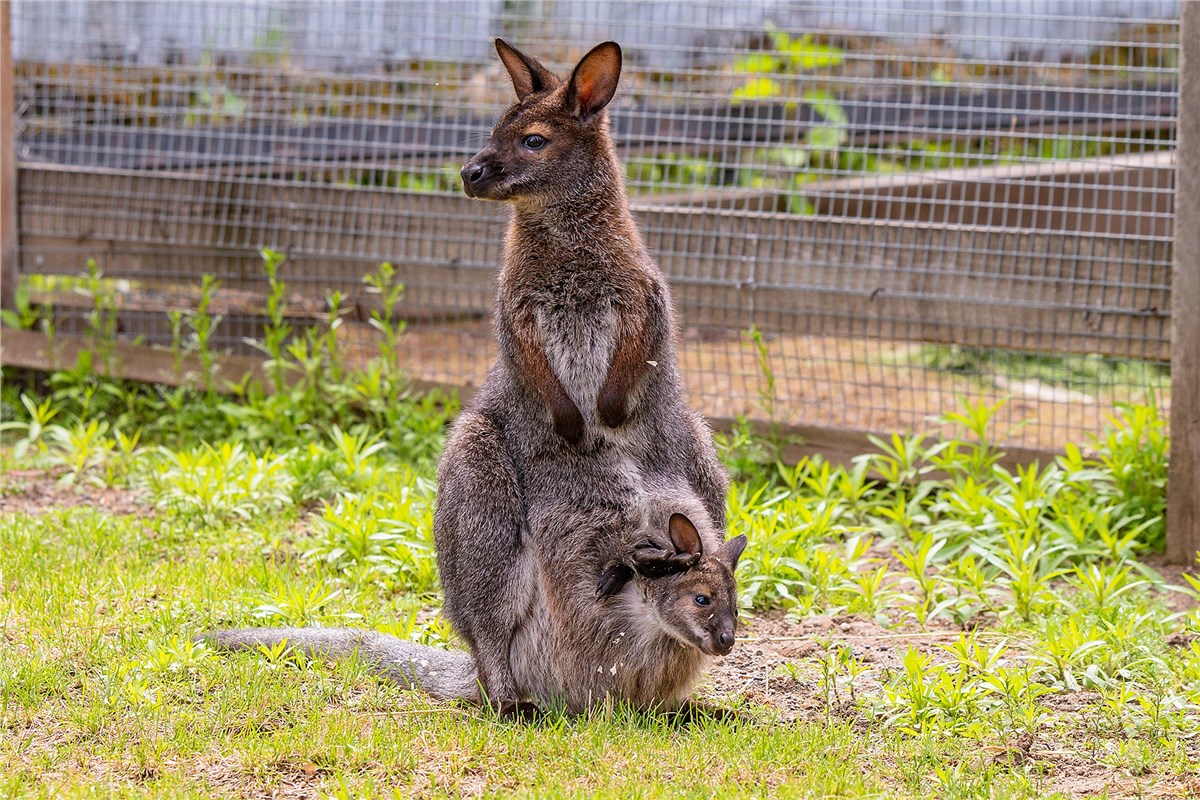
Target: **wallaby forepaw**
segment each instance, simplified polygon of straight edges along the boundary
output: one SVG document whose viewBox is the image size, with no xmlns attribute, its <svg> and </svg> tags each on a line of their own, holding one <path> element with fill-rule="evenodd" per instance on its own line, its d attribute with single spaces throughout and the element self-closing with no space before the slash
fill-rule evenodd
<svg viewBox="0 0 1200 800">
<path fill-rule="evenodd" d="M 555 405 L 551 410 L 555 432 L 568 442 L 574 445 L 582 443 L 584 432 L 584 420 L 578 408 L 573 401 L 568 398 L 563 402 Z"/>
<path fill-rule="evenodd" d="M 606 567 L 601 573 L 598 581 L 597 592 L 598 599 L 613 595 L 619 592 L 633 577 L 633 570 L 624 563 L 615 563 Z"/>
<path fill-rule="evenodd" d="M 696 565 L 700 559 L 700 553 L 675 553 L 652 547 L 640 547 L 634 550 L 632 557 L 636 571 L 645 578 L 656 578 L 687 571 Z"/>
<path fill-rule="evenodd" d="M 625 423 L 629 416 L 626 410 L 624 399 L 619 391 L 611 391 L 606 388 L 600 394 L 597 405 L 598 418 L 607 426 L 615 429 Z"/>
</svg>

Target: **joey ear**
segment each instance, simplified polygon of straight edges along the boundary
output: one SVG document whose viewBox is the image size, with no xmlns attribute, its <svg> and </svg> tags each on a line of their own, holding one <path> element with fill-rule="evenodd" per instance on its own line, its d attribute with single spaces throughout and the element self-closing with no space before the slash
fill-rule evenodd
<svg viewBox="0 0 1200 800">
<path fill-rule="evenodd" d="M 616 42 L 609 41 L 596 46 L 584 56 L 574 69 L 570 78 L 565 103 L 566 110 L 585 120 L 602 110 L 612 99 L 616 91 L 622 67 L 622 50 Z"/>
<path fill-rule="evenodd" d="M 496 38 L 495 44 L 498 54 L 512 81 L 518 100 L 524 99 L 527 95 L 554 88 L 559 85 L 559 80 L 535 59 L 524 54 L 502 39 Z"/>
<path fill-rule="evenodd" d="M 669 520 L 669 535 L 672 543 L 678 553 L 692 554 L 697 556 L 703 554 L 703 548 L 700 536 L 694 524 L 682 513 L 673 513 Z"/>
<path fill-rule="evenodd" d="M 742 534 L 726 541 L 725 541 L 717 551 L 717 556 L 728 564 L 731 570 L 735 569 L 738 562 L 747 544 L 747 536 Z"/>
</svg>

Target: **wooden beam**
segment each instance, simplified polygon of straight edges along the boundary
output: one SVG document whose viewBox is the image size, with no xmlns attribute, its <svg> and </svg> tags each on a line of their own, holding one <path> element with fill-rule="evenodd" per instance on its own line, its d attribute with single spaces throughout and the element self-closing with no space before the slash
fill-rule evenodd
<svg viewBox="0 0 1200 800">
<path fill-rule="evenodd" d="M 803 187 L 803 195 L 822 214 L 845 217 L 920 221 L 925 223 L 1022 228 L 1082 233 L 1092 232 L 1167 239 L 1170 235 L 1175 166 L 1175 150 L 1158 151 L 1073 160 L 1048 160 L 1040 162 L 927 171 L 916 174 L 887 174 L 820 182 Z"/>
<path fill-rule="evenodd" d="M 138 382 L 171 386 L 200 385 L 201 363 L 196 355 L 185 355 L 177 370 L 173 351 L 118 340 L 111 343 L 111 358 L 94 361 L 94 368 L 101 373 Z M 0 365 L 51 372 L 58 370 L 75 368 L 81 354 L 94 351 L 94 343 L 86 337 L 56 336 L 52 339 L 39 332 L 11 329 L 6 329 L 0 342 Z M 223 390 L 227 383 L 237 383 L 249 374 L 263 383 L 267 382 L 261 359 L 247 356 L 229 355 L 218 359 L 213 377 L 213 389 Z"/>
<path fill-rule="evenodd" d="M 93 367 L 102 374 L 137 382 L 171 386 L 200 386 L 202 363 L 196 354 L 185 355 L 177 367 L 175 354 L 169 349 L 119 340 L 111 343 L 111 358 L 93 361 Z M 5 328 L 0 345 L 0 366 L 37 370 L 47 372 L 75 368 L 82 353 L 94 354 L 94 344 L 86 337 L 56 336 L 52 339 L 39 332 Z M 225 353 L 216 360 L 212 383 L 213 391 L 229 394 L 231 386 L 245 382 L 247 377 L 258 382 L 268 394 L 274 390 L 264 360 L 260 357 Z M 474 393 L 471 388 L 415 379 L 411 385 L 419 392 L 441 391 L 456 392 L 465 401 Z M 295 380 L 297 376 L 289 371 L 289 380 Z"/>
<path fill-rule="evenodd" d="M 1175 206 L 1175 244 L 1173 264 L 1172 303 L 1173 314 L 1171 362 L 1170 459 L 1168 480 L 1167 554 L 1172 561 L 1196 566 L 1197 552 L 1200 548 L 1200 2 L 1181 3 L 1180 42 L 1180 86 L 1178 136 L 1177 145 L 1179 156 Z"/>
<path fill-rule="evenodd" d="M 649 245 L 672 284 L 684 324 L 808 335 L 859 337 L 1057 353 L 1097 354 L 1161 361 L 1169 360 L 1169 297 L 1164 272 L 1170 257 L 1170 239 L 1117 228 L 1081 232 L 1034 225 L 1011 227 L 901 219 L 852 218 L 734 211 L 724 208 L 641 204 L 634 205 Z M 505 218 L 504 208 L 452 195 L 414 194 L 326 185 L 296 185 L 168 174 L 31 165 L 20 169 L 23 248 L 47 273 L 80 274 L 88 257 L 96 257 L 107 275 L 152 284 L 198 284 L 201 272 L 215 273 L 227 288 L 264 289 L 257 249 L 266 245 L 290 254 L 283 275 L 292 290 L 318 297 L 337 288 L 354 300 L 362 296 L 361 276 L 388 259 L 407 289 L 399 314 L 477 315 L 490 313 Z M 1132 178 L 1074 164 L 1065 175 L 1049 172 L 1023 184 L 1083 188 L 1115 207 Z M 985 179 L 959 176 L 957 183 L 944 176 L 914 179 L 915 190 L 937 195 L 985 185 Z"/>
<path fill-rule="evenodd" d="M 853 466 L 853 459 L 861 455 L 881 452 L 871 440 L 872 436 L 887 442 L 891 434 L 874 431 L 817 427 L 809 425 L 778 425 L 762 420 L 754 420 L 751 424 L 756 434 L 765 437 L 778 437 L 788 441 L 778 456 L 785 464 L 796 464 L 802 459 L 818 455 L 834 464 L 849 468 Z M 1010 470 L 1035 463 L 1043 465 L 1051 463 L 1061 452 L 1057 451 L 997 445 L 1002 454 L 998 463 Z M 723 417 L 709 418 L 710 423 L 717 432 L 728 432 L 742 424 L 741 420 Z M 945 473 L 935 472 L 927 476 L 933 478 L 945 477 Z"/>
<path fill-rule="evenodd" d="M 11 27 L 11 2 L 0 0 L 0 308 L 11 310 L 15 308 L 15 294 L 18 278 L 19 239 L 17 195 L 18 189 L 16 155 L 15 119 L 16 113 Z"/>
</svg>

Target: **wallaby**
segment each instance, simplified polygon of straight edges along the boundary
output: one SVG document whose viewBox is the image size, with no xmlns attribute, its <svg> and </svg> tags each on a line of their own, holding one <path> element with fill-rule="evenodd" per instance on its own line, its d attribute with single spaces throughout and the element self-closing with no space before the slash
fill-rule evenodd
<svg viewBox="0 0 1200 800">
<path fill-rule="evenodd" d="M 524 701 L 578 712 L 608 697 L 645 709 L 681 707 L 708 657 L 728 653 L 735 640 L 737 604 L 734 570 L 746 541 L 744 535 L 723 543 L 710 526 L 694 524 L 684 513 L 674 512 L 664 521 L 661 503 L 641 508 L 641 523 L 665 527 L 665 531 L 647 531 L 610 510 L 572 513 L 564 522 L 574 527 L 576 535 L 593 543 L 582 552 L 563 553 L 542 568 L 536 582 L 541 594 L 525 622 L 514 634 L 507 660 L 513 667 L 514 695 L 503 698 L 492 698 L 481 684 L 472 656 L 465 652 L 439 650 L 378 633 L 349 629 L 289 628 L 218 630 L 201 637 L 216 647 L 235 651 L 275 645 L 284 640 L 306 652 L 340 658 L 356 652 L 384 677 L 442 698 L 492 703 L 507 711 L 522 710 Z"/>
<path fill-rule="evenodd" d="M 474 198 L 507 201 L 512 208 L 496 302 L 495 325 L 500 353 L 478 394 L 456 421 L 439 465 L 439 493 L 434 528 L 447 617 L 473 650 L 482 685 L 491 698 L 520 697 L 514 638 L 540 611 L 537 604 L 554 595 L 539 582 L 596 557 L 595 542 L 564 523 L 572 509 L 622 511 L 646 482 L 682 480 L 703 506 L 688 518 L 714 534 L 713 547 L 719 546 L 725 526 L 726 474 L 717 459 L 707 424 L 685 401 L 677 365 L 674 315 L 666 282 L 646 250 L 628 207 L 621 169 L 609 134 L 606 107 L 615 92 L 621 71 L 621 49 L 610 41 L 591 49 L 564 81 L 501 39 L 496 47 L 516 91 L 517 101 L 499 118 L 485 147 L 462 168 L 464 191 Z"/>
</svg>

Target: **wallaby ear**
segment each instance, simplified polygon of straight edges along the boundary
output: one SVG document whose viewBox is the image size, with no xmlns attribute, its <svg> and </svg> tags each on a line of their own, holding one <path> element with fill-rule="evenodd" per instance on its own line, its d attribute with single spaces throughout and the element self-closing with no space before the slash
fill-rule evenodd
<svg viewBox="0 0 1200 800">
<path fill-rule="evenodd" d="M 609 41 L 596 46 L 584 56 L 574 69 L 569 81 L 565 104 L 568 111 L 585 120 L 603 109 L 612 99 L 617 88 L 622 66 L 622 50 L 616 42 Z"/>
<path fill-rule="evenodd" d="M 716 556 L 727 563 L 731 570 L 735 569 L 738 562 L 747 544 L 747 537 L 745 533 L 724 542 L 719 549 Z"/>
<path fill-rule="evenodd" d="M 703 551 L 702 541 L 694 524 L 684 515 L 680 513 L 673 513 L 669 520 L 669 535 L 672 543 L 678 553 L 684 553 L 700 556 Z"/>
<path fill-rule="evenodd" d="M 502 39 L 496 38 L 495 45 L 499 56 L 512 80 L 518 100 L 524 99 L 529 94 L 556 88 L 559 84 L 559 80 L 535 59 L 524 54 Z"/>
</svg>

